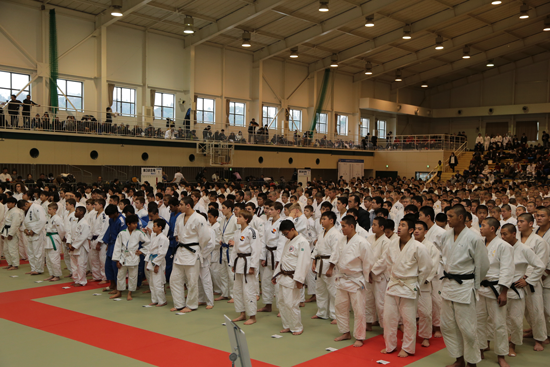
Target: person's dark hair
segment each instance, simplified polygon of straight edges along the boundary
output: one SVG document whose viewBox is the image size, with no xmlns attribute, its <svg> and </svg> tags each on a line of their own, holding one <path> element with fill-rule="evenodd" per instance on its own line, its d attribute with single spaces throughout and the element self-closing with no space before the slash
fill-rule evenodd
<svg viewBox="0 0 550 367">
<path fill-rule="evenodd" d="M 224 206 L 229 209 L 233 210 L 235 206 L 234 202 L 229 200 L 227 200 L 223 202 L 222 207 Z"/>
<path fill-rule="evenodd" d="M 328 208 L 328 210 L 332 210 L 333 206 L 330 202 L 326 201 L 322 203 L 321 204 L 321 209 L 326 208 Z"/>
<path fill-rule="evenodd" d="M 534 224 L 534 218 L 532 214 L 528 213 L 524 213 L 519 216 L 518 219 L 520 218 L 525 220 L 529 223 L 533 222 Z"/>
<path fill-rule="evenodd" d="M 17 208 L 22 209 L 24 209 L 27 203 L 27 201 L 25 200 L 21 200 L 17 201 Z"/>
<path fill-rule="evenodd" d="M 353 216 L 351 215 L 347 215 L 342 218 L 341 222 L 346 224 L 349 225 L 353 225 L 355 229 L 357 226 L 357 222 Z"/>
<path fill-rule="evenodd" d="M 163 230 L 165 229 L 166 225 L 166 221 L 164 219 L 160 218 L 155 220 L 154 221 L 153 223 L 155 224 Z"/>
<path fill-rule="evenodd" d="M 506 229 L 508 231 L 512 234 L 516 233 L 517 232 L 516 227 L 512 224 L 508 223 L 504 225 L 503 225 L 501 229 L 501 232 Z"/>
<path fill-rule="evenodd" d="M 427 217 L 429 216 L 431 221 L 433 222 L 435 218 L 435 212 L 433 208 L 428 206 L 424 206 L 420 208 L 419 212 L 423 213 L 423 215 Z"/>
<path fill-rule="evenodd" d="M 385 228 L 386 226 L 386 219 L 382 217 L 374 217 L 372 222 L 377 221 L 378 225 L 378 226 L 383 227 Z"/>
<path fill-rule="evenodd" d="M 337 198 L 337 201 L 340 201 L 342 205 L 346 205 L 347 207 L 348 203 L 348 198 L 344 196 L 341 196 Z"/>
<path fill-rule="evenodd" d="M 279 230 L 282 232 L 283 231 L 288 231 L 294 229 L 295 229 L 295 227 L 293 221 L 289 220 L 285 220 L 281 222 Z"/>
<path fill-rule="evenodd" d="M 185 206 L 190 205 L 192 208 L 194 205 L 194 201 L 190 196 L 186 196 L 186 197 L 181 198 L 181 201 Z"/>
<path fill-rule="evenodd" d="M 216 218 L 219 217 L 219 211 L 216 209 L 209 209 L 208 211 L 208 215 L 209 214 Z"/>
<path fill-rule="evenodd" d="M 118 209 L 116 205 L 112 204 L 110 204 L 106 207 L 105 212 L 105 214 L 109 216 L 114 214 L 117 213 L 118 213 Z"/>
<path fill-rule="evenodd" d="M 332 220 L 333 224 L 336 223 L 336 215 L 335 213 L 331 211 L 328 211 L 323 213 L 322 212 L 321 219 L 322 217 L 326 217 L 330 220 Z"/>
<path fill-rule="evenodd" d="M 458 217 L 462 216 L 464 219 L 465 221 L 466 217 L 466 214 L 467 212 L 463 205 L 459 204 L 455 204 L 450 210 L 452 210 L 457 216 Z"/>
<path fill-rule="evenodd" d="M 419 222 L 418 220 L 415 224 L 415 226 L 418 225 L 422 225 L 422 226 L 426 232 L 428 230 L 428 226 L 427 225 L 425 222 L 419 220 Z"/>
<path fill-rule="evenodd" d="M 407 205 L 404 209 L 405 213 L 406 212 L 418 213 L 419 210 L 418 210 L 417 206 L 413 205 L 414 204 L 411 204 Z"/>
<path fill-rule="evenodd" d="M 135 210 L 133 206 L 129 205 L 127 205 L 123 208 L 122 212 L 127 216 L 130 215 L 135 214 Z"/>
<path fill-rule="evenodd" d="M 358 211 L 359 212 L 356 208 L 351 208 L 353 209 L 348 209 L 346 213 L 346 214 L 351 215 L 355 217 L 359 216 L 358 215 Z"/>
<path fill-rule="evenodd" d="M 118 204 L 120 199 L 118 195 L 114 195 L 110 196 L 110 199 L 114 200 L 112 201 L 115 202 L 117 204 Z"/>
<path fill-rule="evenodd" d="M 447 218 L 446 214 L 442 213 L 438 213 L 435 218 L 436 222 L 440 222 L 447 223 Z"/>
<path fill-rule="evenodd" d="M 490 227 L 494 227 L 495 229 L 495 233 L 500 227 L 500 222 L 494 218 L 493 217 L 489 217 L 485 219 L 485 220 L 489 226 Z"/>
<path fill-rule="evenodd" d="M 388 230 L 394 231 L 395 229 L 395 222 L 393 220 L 389 219 L 385 219 L 385 224 L 384 228 Z"/>
<path fill-rule="evenodd" d="M 171 206 L 179 206 L 179 200 L 177 198 L 173 197 L 171 197 L 168 203 L 170 207 Z"/>
<path fill-rule="evenodd" d="M 416 222 L 413 218 L 405 216 L 400 222 L 404 222 L 407 223 L 408 229 L 413 229 L 414 231 L 415 224 Z"/>
<path fill-rule="evenodd" d="M 389 215 L 389 211 L 385 208 L 379 208 L 374 211 L 376 217 L 377 216 L 380 214 L 382 214 L 383 217 L 388 217 Z"/>
<path fill-rule="evenodd" d="M 487 206 L 483 205 L 479 205 L 476 209 L 476 213 L 477 213 L 481 210 L 483 210 L 487 212 L 488 213 L 489 211 Z"/>
<path fill-rule="evenodd" d="M 282 203 L 280 202 L 276 202 L 274 203 L 273 204 L 273 209 L 280 212 L 284 212 L 283 211 L 284 208 Z"/>
<path fill-rule="evenodd" d="M 127 215 L 125 221 L 127 225 L 140 222 L 139 221 L 139 217 L 138 216 L 134 214 L 129 214 L 131 215 Z M 126 208 L 123 209 L 126 210 Z"/>
</svg>

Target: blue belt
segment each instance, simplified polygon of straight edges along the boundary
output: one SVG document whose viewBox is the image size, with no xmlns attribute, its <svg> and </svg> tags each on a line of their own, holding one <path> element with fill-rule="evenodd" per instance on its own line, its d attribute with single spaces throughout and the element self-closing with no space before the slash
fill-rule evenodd
<svg viewBox="0 0 550 367">
<path fill-rule="evenodd" d="M 149 261 L 152 262 L 153 262 L 156 257 L 158 257 L 158 254 L 151 254 L 153 255 L 149 255 Z"/>
<path fill-rule="evenodd" d="M 222 243 L 220 249 L 220 258 L 219 263 L 222 264 L 223 252 L 224 247 L 226 250 L 227 261 L 229 265 L 230 260 L 229 257 L 229 248 L 230 246 L 228 244 Z"/>
</svg>

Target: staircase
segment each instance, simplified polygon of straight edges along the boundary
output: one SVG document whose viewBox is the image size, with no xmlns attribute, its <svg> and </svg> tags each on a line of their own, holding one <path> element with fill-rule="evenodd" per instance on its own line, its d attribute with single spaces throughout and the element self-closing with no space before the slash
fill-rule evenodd
<svg viewBox="0 0 550 367">
<path fill-rule="evenodd" d="M 441 180 L 444 181 L 450 180 L 452 176 L 458 172 L 461 173 L 465 170 L 468 169 L 472 158 L 474 154 L 474 152 L 464 151 L 458 158 L 459 163 L 455 168 L 455 172 L 454 174 L 450 168 L 451 167 L 446 167 L 446 171 L 442 172 Z"/>
</svg>

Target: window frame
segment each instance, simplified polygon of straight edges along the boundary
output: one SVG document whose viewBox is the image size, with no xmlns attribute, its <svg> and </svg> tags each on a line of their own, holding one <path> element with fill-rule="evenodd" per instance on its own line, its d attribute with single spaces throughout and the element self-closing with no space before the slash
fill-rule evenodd
<svg viewBox="0 0 550 367">
<path fill-rule="evenodd" d="M 385 139 L 386 138 L 387 128 L 387 121 L 385 120 L 377 120 L 376 123 L 377 133 L 377 137 L 381 139 Z M 383 124 L 383 129 L 380 128 L 381 124 L 382 122 Z M 383 133 L 380 132 L 383 131 Z"/>
<path fill-rule="evenodd" d="M 113 107 L 114 105 L 113 112 L 117 113 L 121 116 L 136 116 L 136 102 L 137 90 L 133 88 L 119 87 L 115 86 L 113 93 Z M 133 102 L 127 102 L 122 100 L 123 89 L 129 90 L 131 93 L 131 100 L 133 98 Z M 130 105 L 130 110 L 131 112 L 133 107 L 133 113 L 127 114 L 123 113 L 123 105 Z M 117 92 L 120 91 L 120 100 L 117 100 Z M 118 108 L 120 104 L 120 109 Z"/>
<path fill-rule="evenodd" d="M 278 107 L 266 105 L 262 105 L 262 127 L 266 125 L 268 125 L 268 129 L 273 130 L 277 130 L 278 128 L 278 115 L 277 110 L 280 108 Z M 269 109 L 273 109 L 275 114 L 274 117 L 274 123 L 270 126 L 269 124 L 272 118 L 269 117 Z M 265 113 L 264 109 L 267 109 L 267 116 Z"/>
<path fill-rule="evenodd" d="M 324 113 L 322 112 L 317 114 L 317 124 L 316 129 L 317 133 L 322 134 L 327 134 L 328 132 L 328 113 Z M 325 116 L 325 122 L 323 123 L 321 118 L 321 114 Z M 324 131 L 321 131 L 320 126 L 324 127 Z"/>
<path fill-rule="evenodd" d="M 233 101 L 229 101 L 229 114 L 228 112 L 229 120 L 229 125 L 232 126 L 242 127 L 246 127 L 246 104 L 245 102 Z M 237 104 L 241 104 L 243 109 L 243 113 L 241 114 L 235 113 Z M 237 125 L 235 121 L 237 116 L 242 116 L 243 118 L 242 117 L 243 124 L 241 125 Z M 231 111 L 231 106 L 233 106 L 233 114 Z"/>
<path fill-rule="evenodd" d="M 290 109 L 289 112 L 289 130 L 294 132 L 294 131 L 298 130 L 300 132 L 302 131 L 302 127 L 303 113 L 301 109 Z M 298 112 L 300 116 L 299 120 L 298 120 L 294 120 L 294 115 L 293 117 L 294 112 Z M 295 126 L 296 121 L 299 123 L 298 128 L 295 128 L 294 124 Z"/>
<path fill-rule="evenodd" d="M 209 98 L 201 97 L 197 96 L 196 105 L 196 123 L 209 124 L 215 124 L 216 110 L 216 100 L 213 98 Z M 211 101 L 212 101 L 212 107 L 213 105 L 212 111 L 206 110 L 204 108 L 205 102 L 206 100 Z M 204 116 L 206 114 L 212 114 L 212 120 L 211 122 L 207 121 L 205 121 Z M 202 104 L 203 108 L 199 110 L 198 106 L 199 104 L 199 100 L 202 100 Z"/>
<path fill-rule="evenodd" d="M 31 76 L 28 74 L 26 74 L 15 72 L 0 70 L 0 72 L 6 73 L 9 74 L 9 88 L 4 87 L 0 85 L 0 90 L 4 90 L 8 91 L 8 97 L 7 101 L 11 100 L 11 95 L 13 94 L 17 95 L 21 91 L 20 95 L 23 94 L 27 94 L 32 95 L 31 90 L 31 84 L 28 85 L 27 88 L 22 90 L 13 88 L 13 74 L 18 75 L 27 76 L 28 80 L 27 85 L 31 80 Z"/>
<path fill-rule="evenodd" d="M 176 94 L 156 91 L 155 94 L 155 98 L 153 102 L 153 118 L 156 120 L 165 120 L 169 118 L 173 121 L 177 120 L 176 119 L 176 107 L 175 109 L 176 101 Z M 172 107 L 164 105 L 164 95 L 168 95 L 173 96 L 174 104 Z M 168 117 L 164 116 L 164 109 L 167 108 L 172 109 L 173 113 L 172 112 L 172 117 Z M 155 110 L 158 106 L 160 108 L 161 114 L 160 118 L 157 118 L 156 113 L 155 115 Z M 156 105 L 157 94 L 161 94 L 161 105 Z"/>
<path fill-rule="evenodd" d="M 338 115 L 337 128 L 337 135 L 342 136 L 348 136 L 348 133 L 349 119 L 347 115 Z M 345 134 L 342 134 L 342 122 L 345 121 Z"/>
<path fill-rule="evenodd" d="M 56 88 L 57 88 L 58 102 L 58 109 L 66 111 L 73 111 L 84 112 L 84 83 L 81 81 L 65 79 L 58 78 Z M 68 93 L 68 82 L 76 83 L 80 84 L 81 91 L 81 95 L 79 96 L 72 95 Z M 76 110 L 72 108 L 72 106 L 68 101 L 69 98 L 75 98 L 80 99 L 80 104 L 81 108 Z M 59 89 L 59 82 L 65 82 L 65 94 L 67 97 L 66 99 Z M 59 98 L 65 98 L 65 107 L 59 105 Z"/>
<path fill-rule="evenodd" d="M 369 132 L 370 134 L 370 118 L 363 118 L 363 116 L 360 120 L 359 132 L 361 137 L 364 137 L 368 135 Z M 365 127 L 365 123 L 366 121 L 366 125 Z"/>
</svg>

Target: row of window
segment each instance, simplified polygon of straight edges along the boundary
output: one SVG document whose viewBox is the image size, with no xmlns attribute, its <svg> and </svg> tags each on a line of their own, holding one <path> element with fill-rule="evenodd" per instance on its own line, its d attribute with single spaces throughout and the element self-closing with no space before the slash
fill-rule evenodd
<svg viewBox="0 0 550 367">
<path fill-rule="evenodd" d="M 74 111 L 83 111 L 83 82 L 58 79 L 57 83 L 58 89 L 58 105 L 60 109 Z M 30 94 L 30 75 L 0 71 L 0 101 L 9 101 L 12 94 L 16 94 L 21 90 L 23 95 Z M 129 116 L 136 115 L 136 90 L 131 88 L 115 87 L 113 93 L 113 112 Z M 154 111 L 155 119 L 175 119 L 175 95 L 167 93 L 155 92 Z M 198 123 L 215 123 L 215 100 L 206 98 L 197 98 L 196 117 Z M 246 104 L 232 101 L 229 104 L 229 112 L 228 116 L 230 126 L 246 127 Z M 277 123 L 279 111 L 277 107 L 269 106 L 263 106 L 262 115 L 262 125 L 274 130 L 278 128 Z M 302 131 L 302 110 L 292 109 L 289 112 L 289 127 L 290 131 Z M 316 120 L 316 131 L 321 134 L 326 134 L 328 125 L 328 113 L 319 113 Z M 337 133 L 344 136 L 348 136 L 348 116 L 338 114 L 337 123 Z M 366 118 L 361 118 L 360 135 L 365 136 L 370 130 L 370 120 Z M 378 136 L 382 138 L 386 136 L 386 122 L 378 119 L 377 126 Z"/>
</svg>

